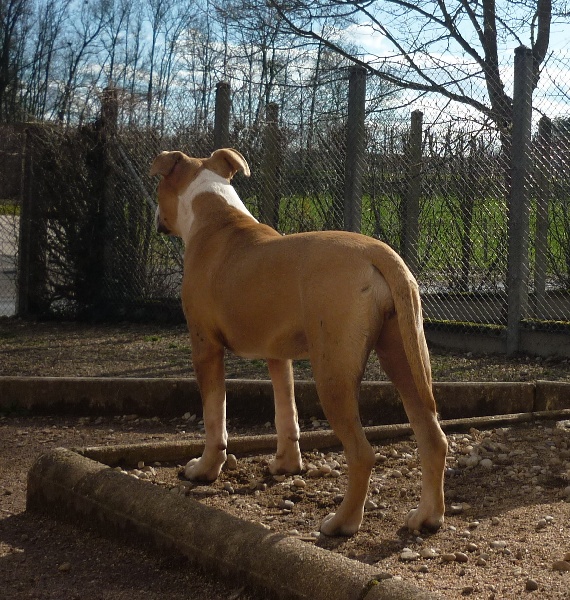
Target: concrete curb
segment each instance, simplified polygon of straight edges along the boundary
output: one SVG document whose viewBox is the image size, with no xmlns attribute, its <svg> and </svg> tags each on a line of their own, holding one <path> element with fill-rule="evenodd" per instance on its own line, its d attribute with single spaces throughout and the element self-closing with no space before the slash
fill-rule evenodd
<svg viewBox="0 0 570 600">
<path fill-rule="evenodd" d="M 0 412 L 29 411 L 35 414 L 72 414 L 76 415 L 135 414 L 142 416 L 179 416 L 187 412 L 201 414 L 201 403 L 195 379 L 63 378 L 0 377 Z M 570 408 L 570 383 L 539 381 L 526 383 L 477 382 L 473 383 L 443 382 L 434 384 L 434 391 L 441 419 L 452 419 L 500 414 L 521 413 Z M 250 419 L 253 414 L 257 422 L 272 421 L 274 417 L 272 388 L 269 381 L 247 380 L 227 380 L 228 417 Z M 363 423 L 371 421 L 376 424 L 402 423 L 407 421 L 401 402 L 392 384 L 385 382 L 362 382 L 360 404 Z M 310 381 L 296 381 L 295 386 L 298 410 L 301 418 L 323 417 L 314 383 Z"/>
<path fill-rule="evenodd" d="M 182 462 L 201 455 L 204 448 L 204 440 L 196 441 L 160 442 L 77 448 L 73 450 L 83 456 L 112 467 L 116 466 L 135 467 L 140 460 L 148 464 L 155 461 L 164 462 Z M 473 428 L 502 427 L 543 420 L 561 420 L 570 419 L 570 409 L 513 414 L 440 421 L 440 425 L 445 432 L 468 431 Z M 240 455 L 267 453 L 275 452 L 277 441 L 276 435 L 246 436 L 230 437 L 228 441 L 228 453 Z M 302 451 L 340 447 L 340 442 L 332 430 L 301 432 L 300 445 Z M 410 424 L 395 424 L 364 428 L 368 440 L 372 443 L 389 439 L 395 439 L 413 434 Z"/>
<path fill-rule="evenodd" d="M 241 521 L 232 516 L 189 499 L 175 496 L 164 489 L 118 473 L 106 466 L 66 449 L 59 448 L 41 456 L 32 467 L 28 475 L 27 508 L 58 514 L 82 523 L 89 522 L 122 538 L 128 537 L 155 545 L 163 551 L 181 554 L 207 571 L 234 580 L 241 580 L 270 594 L 271 598 L 318 600 L 432 600 L 438 597 L 403 581 L 386 579 L 372 567 L 322 549 L 294 538 L 270 532 L 260 525 Z"/>
</svg>

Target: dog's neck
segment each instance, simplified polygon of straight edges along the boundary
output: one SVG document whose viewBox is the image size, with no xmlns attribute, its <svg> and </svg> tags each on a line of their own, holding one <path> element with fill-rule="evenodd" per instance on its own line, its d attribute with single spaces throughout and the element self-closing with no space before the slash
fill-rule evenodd
<svg viewBox="0 0 570 600">
<path fill-rule="evenodd" d="M 256 220 L 239 197 L 236 191 L 227 179 L 208 169 L 204 169 L 198 175 L 179 196 L 178 218 L 179 224 L 178 231 L 185 231 L 189 237 L 195 216 L 192 204 L 195 197 L 203 193 L 213 193 L 222 198 L 231 206 L 235 208 L 257 222 Z M 187 238 L 183 239 L 186 243 Z"/>
</svg>

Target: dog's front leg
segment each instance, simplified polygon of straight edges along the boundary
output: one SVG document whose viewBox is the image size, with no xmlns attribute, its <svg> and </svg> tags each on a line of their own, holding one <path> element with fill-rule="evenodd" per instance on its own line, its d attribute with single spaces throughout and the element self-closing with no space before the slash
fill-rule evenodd
<svg viewBox="0 0 570 600">
<path fill-rule="evenodd" d="M 294 384 L 292 364 L 291 360 L 268 359 L 267 363 L 274 390 L 275 416 L 275 422 L 277 434 L 277 446 L 276 457 L 269 465 L 269 469 L 272 474 L 292 474 L 300 472 L 303 466 L 299 445 L 299 437 L 300 433 L 294 395 Z"/>
<path fill-rule="evenodd" d="M 203 404 L 203 415 L 206 439 L 203 453 L 201 458 L 192 460 L 186 465 L 185 475 L 189 480 L 212 481 L 217 478 L 226 460 L 227 439 L 226 422 L 226 398 L 225 389 L 224 354 L 223 347 L 205 347 L 205 343 L 193 344 L 193 358 L 194 366 Z"/>
</svg>

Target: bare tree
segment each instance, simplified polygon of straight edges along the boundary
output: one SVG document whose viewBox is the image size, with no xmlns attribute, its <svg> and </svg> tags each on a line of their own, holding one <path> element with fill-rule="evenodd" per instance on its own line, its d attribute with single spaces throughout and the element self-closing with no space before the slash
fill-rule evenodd
<svg viewBox="0 0 570 600">
<path fill-rule="evenodd" d="M 121 79 L 126 68 L 126 61 L 125 59 L 126 47 L 121 48 L 120 41 L 125 35 L 133 9 L 133 0 L 112 0 L 104 4 L 103 9 L 106 14 L 105 22 L 101 32 L 102 44 L 105 52 L 107 56 L 104 58 L 106 75 L 108 85 L 114 86 L 118 80 Z"/>
<path fill-rule="evenodd" d="M 31 9 L 31 4 L 29 0 L 1 0 L 0 5 L 0 121 L 8 120 L 15 111 L 18 92 L 20 71 L 22 67 L 24 42 L 29 24 L 28 19 Z"/>
<path fill-rule="evenodd" d="M 179 46 L 183 36 L 191 27 L 196 17 L 196 12 L 194 5 L 176 0 L 148 0 L 148 14 L 152 31 L 149 58 L 147 98 L 147 125 L 160 124 L 164 119 L 164 110 L 168 100 L 171 85 L 176 72 L 175 67 L 177 62 Z"/>
<path fill-rule="evenodd" d="M 22 91 L 23 100 L 22 104 L 28 114 L 40 119 L 44 118 L 49 110 L 49 92 L 52 81 L 52 70 L 60 42 L 62 31 L 66 21 L 69 7 L 71 0 L 49 0 L 43 5 L 39 5 L 35 20 L 36 25 L 30 38 L 29 47 L 29 58 L 25 76 L 26 84 Z"/>
<path fill-rule="evenodd" d="M 267 0 L 294 33 L 315 40 L 367 69 L 371 73 L 397 86 L 422 92 L 434 92 L 450 100 L 463 103 L 489 118 L 504 132 L 510 128 L 512 100 L 505 90 L 505 83 L 501 69 L 501 49 L 526 43 L 532 50 L 534 62 L 535 87 L 548 50 L 552 11 L 551 0 L 435 0 L 282 0 Z M 356 29 L 365 27 L 390 47 L 385 55 L 367 59 L 346 52 L 338 42 L 322 35 L 321 24 L 333 17 L 342 20 Z M 481 96 L 481 87 L 478 82 L 482 82 L 487 94 L 487 100 Z"/>
<path fill-rule="evenodd" d="M 90 59 L 97 55 L 100 49 L 100 35 L 108 19 L 105 9 L 105 0 L 93 5 L 84 2 L 70 21 L 71 28 L 66 33 L 65 41 L 67 48 L 62 59 L 63 72 L 58 96 L 55 107 L 56 117 L 62 123 L 70 123 L 74 96 L 80 86 L 85 87 L 86 83 L 82 78 L 89 76 L 88 64 Z M 101 74 L 99 69 L 95 69 L 93 76 L 98 79 Z"/>
<path fill-rule="evenodd" d="M 218 4 L 217 10 L 219 17 L 224 19 L 232 39 L 236 45 L 233 60 L 238 64 L 248 65 L 244 78 L 249 84 L 247 89 L 249 113 L 253 123 L 257 123 L 265 114 L 265 108 L 271 101 L 275 101 L 274 92 L 276 83 L 282 78 L 291 60 L 290 55 L 292 48 L 297 45 L 285 36 L 282 27 L 282 21 L 276 10 L 262 2 L 246 0 L 227 0 Z"/>
<path fill-rule="evenodd" d="M 181 61 L 188 76 L 185 94 L 186 102 L 191 123 L 195 131 L 203 134 L 210 119 L 213 100 L 213 95 L 217 81 L 232 79 L 232 70 L 227 68 L 229 46 L 223 22 L 220 29 L 223 40 L 220 47 L 215 31 L 218 24 L 215 11 L 206 10 L 202 19 L 198 19 L 183 41 L 181 56 Z M 209 1 L 205 5 L 209 9 Z"/>
<path fill-rule="evenodd" d="M 126 103 L 127 119 L 130 126 L 136 122 L 136 109 L 139 104 L 143 104 L 145 95 L 139 90 L 139 74 L 140 66 L 143 60 L 144 49 L 143 36 L 143 29 L 144 23 L 143 14 L 139 11 L 134 11 L 132 18 L 128 21 L 124 36 L 124 53 L 125 67 L 122 71 L 123 75 L 122 80 L 122 86 L 126 95 Z"/>
</svg>

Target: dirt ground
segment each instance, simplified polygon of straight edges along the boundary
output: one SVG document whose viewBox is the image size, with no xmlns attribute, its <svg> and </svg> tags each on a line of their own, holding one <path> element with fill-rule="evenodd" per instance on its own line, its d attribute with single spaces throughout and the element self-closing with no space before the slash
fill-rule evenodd
<svg viewBox="0 0 570 600">
<path fill-rule="evenodd" d="M 179 478 L 179 465 L 147 466 L 137 476 L 264 525 L 376 566 L 379 572 L 413 581 L 420 587 L 437 590 L 445 598 L 514 599 L 522 594 L 541 599 L 570 598 L 570 502 L 570 422 L 562 421 L 449 435 L 450 449 L 446 475 L 446 522 L 438 534 L 409 533 L 401 527 L 406 513 L 418 502 L 419 470 L 414 439 L 395 440 L 376 446 L 377 457 L 363 529 L 351 539 L 330 539 L 316 536 L 320 519 L 335 508 L 346 485 L 346 470 L 342 452 L 304 454 L 306 470 L 297 477 L 276 479 L 267 475 L 267 456 L 239 457 L 234 469 L 225 468 L 219 480 L 210 486 L 193 486 Z M 238 599 L 254 598 L 239 582 L 212 582 L 184 563 L 158 556 L 152 549 L 134 547 L 25 511 L 26 474 L 34 459 L 46 449 L 61 446 L 69 447 L 202 437 L 201 422 L 191 414 L 171 420 L 133 418 L 125 416 L 80 418 L 0 415 L 0 598 L 108 600 L 169 598 Z M 189 346 L 185 328 L 134 325 L 94 326 L 59 323 L 32 324 L 0 318 L 0 375 L 53 376 L 176 377 L 191 375 Z M 570 380 L 567 359 L 538 360 L 452 354 L 431 349 L 435 381 L 495 381 Z M 264 363 L 227 358 L 227 377 L 267 378 Z M 273 432 L 270 424 L 229 423 L 230 435 Z M 311 378 L 307 363 L 296 364 L 296 378 Z M 377 363 L 370 362 L 366 378 L 382 379 Z M 326 422 L 303 421 L 303 429 L 327 428 Z"/>
</svg>

